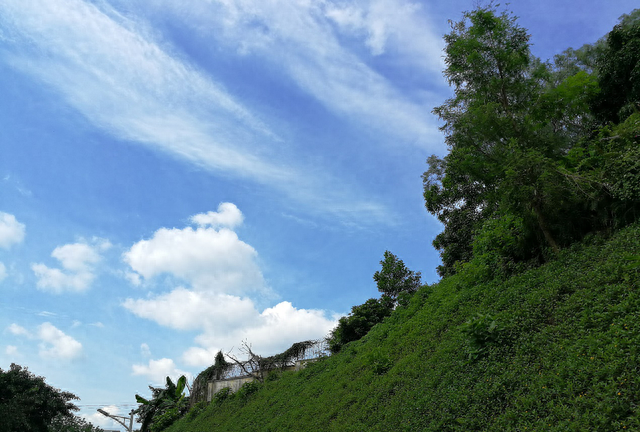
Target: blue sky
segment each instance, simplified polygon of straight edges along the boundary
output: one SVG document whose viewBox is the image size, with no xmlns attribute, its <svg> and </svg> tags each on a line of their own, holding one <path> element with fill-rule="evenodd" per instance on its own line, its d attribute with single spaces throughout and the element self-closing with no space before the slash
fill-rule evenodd
<svg viewBox="0 0 640 432">
<path fill-rule="evenodd" d="M 431 109 L 452 94 L 442 75 L 442 35 L 448 31 L 447 19 L 457 20 L 475 1 L 345 0 L 156 0 L 150 1 L 2 0 L 0 10 L 0 368 L 16 362 L 47 378 L 49 383 L 79 395 L 83 415 L 104 426 L 113 426 L 94 413 L 100 406 L 124 415 L 134 404 L 134 393 L 149 394 L 146 386 L 183 373 L 193 376 L 210 365 L 217 350 L 231 351 L 246 339 L 258 353 L 273 355 L 299 340 L 324 337 L 350 307 L 378 295 L 372 278 L 386 249 L 394 253 L 428 282 L 435 282 L 439 258 L 430 243 L 441 228 L 423 207 L 420 178 L 427 156 L 447 152 Z M 531 34 L 534 54 L 547 59 L 569 47 L 595 42 L 637 4 L 630 0 L 602 1 L 522 0 L 510 6 Z"/>
</svg>

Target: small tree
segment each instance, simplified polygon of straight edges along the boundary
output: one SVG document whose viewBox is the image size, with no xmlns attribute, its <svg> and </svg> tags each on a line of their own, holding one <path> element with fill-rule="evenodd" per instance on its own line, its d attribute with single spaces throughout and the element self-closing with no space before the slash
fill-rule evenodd
<svg viewBox="0 0 640 432">
<path fill-rule="evenodd" d="M 150 386 L 149 387 L 152 392 L 152 399 L 145 399 L 137 394 L 135 395 L 136 401 L 141 405 L 134 411 L 138 416 L 136 420 L 142 424 L 140 431 L 143 432 L 161 430 L 160 423 L 155 424 L 158 420 L 162 420 L 162 426 L 168 427 L 172 421 L 168 421 L 167 417 L 172 418 L 169 420 L 174 420 L 185 414 L 188 408 L 188 398 L 183 391 L 187 388 L 187 380 L 183 374 L 175 384 L 168 376 L 166 380 L 165 388 L 157 388 Z"/>
<path fill-rule="evenodd" d="M 378 289 L 382 294 L 381 301 L 389 303 L 394 306 L 398 304 L 399 297 L 403 294 L 413 294 L 421 287 L 421 273 L 412 271 L 407 268 L 402 260 L 398 259 L 395 255 L 388 251 L 384 252 L 384 260 L 380 261 L 382 268 L 380 271 L 376 271 L 373 278 L 377 285 Z"/>
</svg>

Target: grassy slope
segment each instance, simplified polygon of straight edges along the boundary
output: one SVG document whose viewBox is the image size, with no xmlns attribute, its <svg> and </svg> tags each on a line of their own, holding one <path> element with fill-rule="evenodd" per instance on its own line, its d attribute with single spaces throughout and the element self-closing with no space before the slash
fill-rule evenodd
<svg viewBox="0 0 640 432">
<path fill-rule="evenodd" d="M 424 431 L 474 430 L 517 431 L 587 431 L 640 430 L 640 262 L 629 259 L 640 254 L 640 224 L 620 232 L 607 242 L 594 238 L 588 243 L 564 252 L 558 260 L 500 283 L 470 284 L 469 276 L 454 276 L 418 293 L 409 306 L 398 310 L 383 323 L 378 325 L 362 340 L 348 345 L 341 353 L 311 366 L 302 372 L 284 374 L 280 379 L 263 384 L 257 392 L 244 397 L 236 396 L 217 404 L 213 403 L 200 415 L 178 421 L 169 431 Z M 485 357 L 468 361 L 468 337 L 462 330 L 462 323 L 479 314 L 491 314 L 500 329 L 498 341 L 491 345 Z"/>
</svg>

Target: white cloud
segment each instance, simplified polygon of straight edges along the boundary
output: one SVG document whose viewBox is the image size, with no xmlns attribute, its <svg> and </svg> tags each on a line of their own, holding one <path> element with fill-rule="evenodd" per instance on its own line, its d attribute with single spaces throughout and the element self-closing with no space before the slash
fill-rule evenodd
<svg viewBox="0 0 640 432">
<path fill-rule="evenodd" d="M 249 299 L 223 294 L 193 291 L 185 288 L 178 288 L 170 292 L 148 299 L 126 299 L 123 306 L 137 316 L 152 320 L 164 326 L 181 330 L 190 330 L 208 328 L 213 328 L 219 330 L 223 334 L 254 319 L 256 314 L 253 302 Z"/>
<path fill-rule="evenodd" d="M 70 336 L 61 331 L 50 323 L 46 322 L 38 326 L 38 332 L 37 336 L 41 341 L 39 355 L 44 358 L 70 360 L 79 357 L 82 352 L 82 344 Z"/>
<path fill-rule="evenodd" d="M 195 230 L 188 227 L 182 230 L 161 228 L 151 239 L 138 242 L 124 255 L 124 260 L 137 272 L 148 279 L 161 274 L 169 274 L 188 282 L 188 286 L 178 287 L 168 292 L 141 299 L 127 298 L 121 305 L 137 316 L 154 321 L 163 326 L 179 330 L 196 330 L 201 332 L 196 338 L 198 346 L 190 348 L 183 356 L 183 362 L 193 366 L 207 366 L 219 348 L 227 350 L 245 340 L 251 341 L 256 349 L 263 354 L 272 354 L 298 341 L 323 337 L 335 326 L 336 319 L 319 310 L 296 309 L 290 302 L 283 302 L 260 311 L 253 299 L 241 295 L 255 293 L 262 295 L 269 293 L 257 263 L 257 252 L 249 245 L 241 241 L 235 233 L 227 228 L 199 228 Z M 219 206 L 219 212 L 204 215 L 208 224 L 234 226 L 242 220 L 242 213 L 233 205 Z"/>
<path fill-rule="evenodd" d="M 152 384 L 159 385 L 166 383 L 166 377 L 170 377 L 175 383 L 181 375 L 185 375 L 190 380 L 192 376 L 188 373 L 177 368 L 173 360 L 168 358 L 161 358 L 163 359 L 156 360 L 150 359 L 147 365 L 141 364 L 134 364 L 132 367 L 132 371 L 133 375 L 146 376 Z"/>
<path fill-rule="evenodd" d="M 100 261 L 101 257 L 97 250 L 105 250 L 111 245 L 107 242 L 101 240 L 93 245 L 81 243 L 68 244 L 55 248 L 51 255 L 60 262 L 62 269 L 55 268 L 51 268 L 41 263 L 34 263 L 30 266 L 38 279 L 37 287 L 44 291 L 49 291 L 57 294 L 65 292 L 81 292 L 87 290 L 95 279 L 94 266 Z"/>
<path fill-rule="evenodd" d="M 213 228 L 224 227 L 233 228 L 242 224 L 244 217 L 240 210 L 232 203 L 225 202 L 220 204 L 217 212 L 210 211 L 206 213 L 194 215 L 190 218 L 192 222 L 200 226 L 205 226 L 209 225 Z"/>
<path fill-rule="evenodd" d="M 21 243 L 25 236 L 25 225 L 17 221 L 14 215 L 2 212 L 0 212 L 0 248 L 8 249 L 15 244 Z"/>
<path fill-rule="evenodd" d="M 57 315 L 57 314 L 47 311 L 42 311 L 37 314 L 38 316 L 47 317 L 53 317 Z"/>
<path fill-rule="evenodd" d="M 188 227 L 182 229 L 172 229 L 162 228 L 155 232 L 151 239 L 141 241 L 133 245 L 124 255 L 124 259 L 135 272 L 147 279 L 162 274 L 169 274 L 187 281 L 194 289 L 220 293 L 240 293 L 266 290 L 266 283 L 256 262 L 257 254 L 254 248 L 240 240 L 236 233 L 226 228 L 217 229 L 200 227 L 196 229 Z M 242 215 L 234 205 L 233 218 L 227 217 L 228 212 L 213 213 L 193 216 L 197 219 L 205 219 L 212 223 L 217 216 L 228 223 L 240 221 Z"/>
<path fill-rule="evenodd" d="M 62 98 L 95 125 L 119 139 L 152 147 L 210 170 L 266 185 L 284 194 L 288 203 L 302 204 L 304 210 L 360 226 L 394 221 L 392 210 L 334 175 L 327 166 L 312 166 L 286 149 L 305 144 L 286 143 L 261 120 L 262 116 L 219 84 L 213 76 L 185 61 L 189 55 L 169 45 L 158 29 L 135 19 L 133 13 L 120 14 L 104 2 L 73 0 L 6 0 L 0 3 L 0 26 L 6 34 L 2 59 L 20 71 L 51 87 Z M 272 71 L 277 70 L 346 122 L 383 134 L 381 142 L 417 144 L 422 147 L 442 142 L 436 122 L 428 119 L 432 103 L 425 104 L 418 92 L 404 93 L 344 45 L 326 11 L 340 8 L 332 2 L 292 2 L 288 0 L 249 0 L 175 3 L 162 1 L 143 3 L 137 12 L 160 6 L 177 14 L 166 19 L 208 31 L 200 43 L 218 47 L 227 55 L 237 56 L 236 49 L 256 55 Z M 411 11 L 411 2 L 397 0 L 401 7 L 389 6 L 376 14 L 373 7 L 365 16 L 384 23 L 385 47 L 404 28 L 419 28 L 428 34 L 419 18 L 425 15 L 406 12 L 391 23 L 382 20 L 386 10 Z M 424 46 L 425 39 L 416 39 L 411 46 Z M 394 46 L 405 47 L 409 38 L 405 37 Z"/>
<path fill-rule="evenodd" d="M 8 345 L 5 349 L 5 353 L 6 355 L 14 357 L 18 355 L 18 349 L 17 347 L 12 345 Z"/>
<path fill-rule="evenodd" d="M 191 0 L 188 7 L 167 1 L 159 2 L 182 19 L 184 24 L 195 27 L 208 37 L 235 47 L 239 53 L 258 56 L 262 61 L 273 63 L 302 89 L 331 111 L 342 117 L 358 122 L 364 127 L 384 133 L 394 143 L 401 141 L 425 147 L 439 141 L 440 135 L 436 121 L 427 118 L 432 106 L 410 100 L 414 95 L 405 95 L 387 79 L 361 59 L 347 46 L 343 44 L 332 23 L 342 23 L 342 31 L 366 34 L 366 43 L 375 54 L 383 53 L 391 38 L 395 49 L 403 55 L 403 61 L 416 63 L 414 59 L 420 57 L 419 65 L 444 85 L 439 62 L 432 59 L 440 57 L 442 44 L 438 33 L 431 30 L 425 13 L 415 13 L 420 9 L 415 3 L 404 0 L 364 0 L 346 6 L 341 2 L 326 1 L 248 0 L 202 2 Z"/>
<path fill-rule="evenodd" d="M 98 412 L 93 413 L 88 415 L 82 415 L 86 420 L 95 426 L 103 428 L 119 427 L 118 423 L 111 419 Z M 101 409 L 106 412 L 113 415 L 122 415 L 120 407 L 113 405 L 109 405 L 107 406 L 103 406 Z"/>
<path fill-rule="evenodd" d="M 183 361 L 187 364 L 200 367 L 210 365 L 217 351 L 221 349 L 224 351 L 237 346 L 245 340 L 252 344 L 253 350 L 262 355 L 271 355 L 282 351 L 295 342 L 306 340 L 324 338 L 337 323 L 335 317 L 328 317 L 325 311 L 319 310 L 297 309 L 289 302 L 282 302 L 261 312 L 257 310 L 244 322 L 229 331 L 221 331 L 215 324 L 202 328 L 203 332 L 196 337 L 197 347 L 192 347 L 183 354 Z"/>
<path fill-rule="evenodd" d="M 91 264 L 95 264 L 99 261 L 100 257 L 93 247 L 83 243 L 75 243 L 58 247 L 52 252 L 51 256 L 59 260 L 64 268 L 73 271 L 79 272 L 87 270 Z"/>
<path fill-rule="evenodd" d="M 350 33 L 362 38 L 373 55 L 380 55 L 392 50 L 393 54 L 402 56 L 404 64 L 408 62 L 422 69 L 426 72 L 440 76 L 444 63 L 436 60 L 442 57 L 443 42 L 439 33 L 432 30 L 434 26 L 430 21 L 425 9 L 428 7 L 424 2 L 420 3 L 406 0 L 357 0 L 348 2 L 340 1 L 329 1 L 325 3 L 325 16 L 337 24 L 343 32 Z"/>
<path fill-rule="evenodd" d="M 173 55 L 174 47 L 165 47 L 155 41 L 157 35 L 143 24 L 120 14 L 103 2 L 97 5 L 80 0 L 5 0 L 0 5 L 0 24 L 11 42 L 2 56 L 10 65 L 55 89 L 59 95 L 96 125 L 121 139 L 146 145 L 185 159 L 199 166 L 269 185 L 318 210 L 322 209 L 313 199 L 322 190 L 329 190 L 326 176 L 308 180 L 309 170 L 294 168 L 289 156 L 279 150 L 281 141 L 257 116 L 201 71 Z M 343 193 L 331 198 L 359 213 L 360 219 L 373 217 L 357 208 L 371 204 Z"/>
<path fill-rule="evenodd" d="M 141 355 L 144 357 L 150 357 L 151 355 L 151 351 L 149 345 L 145 343 L 142 343 L 140 347 Z"/>
<path fill-rule="evenodd" d="M 7 273 L 5 265 L 1 262 L 0 263 L 0 282 L 4 280 L 7 276 Z"/>
<path fill-rule="evenodd" d="M 137 287 L 142 285 L 142 280 L 139 274 L 134 272 L 127 271 L 123 273 L 125 280 L 127 280 L 133 285 Z"/>
<path fill-rule="evenodd" d="M 11 325 L 7 327 L 7 331 L 14 335 L 19 336 L 24 336 L 29 337 L 31 336 L 28 330 L 18 324 L 12 323 Z"/>
</svg>

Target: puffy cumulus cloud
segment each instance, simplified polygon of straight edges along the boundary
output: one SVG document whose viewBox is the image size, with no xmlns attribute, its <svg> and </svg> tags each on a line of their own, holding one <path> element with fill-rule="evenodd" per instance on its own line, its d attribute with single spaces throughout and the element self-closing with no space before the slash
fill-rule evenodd
<svg viewBox="0 0 640 432">
<path fill-rule="evenodd" d="M 195 341 L 198 346 L 190 347 L 181 359 L 190 366 L 208 366 L 219 349 L 227 350 L 247 339 L 261 354 L 271 354 L 286 348 L 294 342 L 323 337 L 335 326 L 336 319 L 319 310 L 297 309 L 288 301 L 260 310 L 253 299 L 246 295 L 253 293 L 269 294 L 261 272 L 256 262 L 257 252 L 249 245 L 241 241 L 230 228 L 242 223 L 242 213 L 232 203 L 222 203 L 217 211 L 193 216 L 190 221 L 201 225 L 197 228 L 171 229 L 163 228 L 157 231 L 151 239 L 135 243 L 123 258 L 136 273 L 147 279 L 163 273 L 183 279 L 188 285 L 178 287 L 168 292 L 140 299 L 127 298 L 122 306 L 138 316 L 176 330 L 195 330 L 200 332 Z M 144 366 L 136 365 L 135 372 L 141 375 L 151 375 L 153 370 L 174 365 L 168 359 Z"/>
<path fill-rule="evenodd" d="M 32 332 L 21 326 L 15 323 L 7 327 L 6 331 L 16 336 L 39 341 L 39 355 L 44 358 L 53 359 L 71 360 L 80 356 L 82 352 L 82 344 L 73 338 L 57 328 L 49 322 L 45 322 L 37 327 L 36 331 Z"/>
<path fill-rule="evenodd" d="M 214 228 L 219 227 L 224 227 L 233 228 L 242 224 L 244 216 L 234 203 L 225 202 L 220 204 L 217 212 L 210 211 L 206 213 L 194 215 L 190 218 L 192 222 L 200 226 L 206 226 L 208 225 Z"/>
<path fill-rule="evenodd" d="M 79 357 L 82 352 L 82 344 L 70 336 L 66 334 L 47 321 L 39 326 L 37 336 L 41 341 L 39 355 L 44 358 L 70 360 Z"/>
<path fill-rule="evenodd" d="M 31 336 L 29 331 L 23 327 L 17 324 L 13 323 L 11 325 L 7 327 L 7 331 L 12 334 L 18 336 L 24 336 L 29 337 Z"/>
<path fill-rule="evenodd" d="M 23 241 L 25 234 L 25 225 L 17 221 L 14 215 L 0 211 L 0 248 L 9 249 L 12 245 L 20 243 Z"/>
<path fill-rule="evenodd" d="M 94 268 L 101 258 L 100 252 L 108 249 L 112 246 L 108 241 L 101 239 L 93 239 L 92 244 L 88 244 L 84 242 L 63 245 L 55 248 L 51 255 L 60 262 L 62 269 L 49 267 L 41 263 L 32 263 L 31 268 L 38 279 L 37 286 L 40 290 L 56 293 L 62 293 L 66 291 L 75 292 L 81 292 L 87 290 L 95 279 Z"/>
<path fill-rule="evenodd" d="M 126 299 L 123 304 L 124 307 L 140 317 L 152 320 L 164 326 L 180 330 L 191 330 L 207 328 L 215 328 L 224 333 L 251 320 L 255 317 L 255 308 L 251 300 L 229 295 L 206 292 L 199 292 L 180 287 L 168 293 L 157 296 L 150 299 Z"/>
<path fill-rule="evenodd" d="M 181 375 L 185 375 L 190 381 L 192 375 L 177 368 L 173 360 L 168 358 L 164 358 L 157 360 L 149 360 L 148 364 L 134 364 L 132 367 L 132 371 L 133 375 L 146 376 L 152 384 L 159 385 L 166 382 L 166 377 L 170 377 L 175 382 Z"/>
<path fill-rule="evenodd" d="M 8 356 L 14 357 L 18 355 L 18 348 L 15 346 L 11 345 L 7 345 L 5 349 L 5 354 Z"/>
<path fill-rule="evenodd" d="M 260 312 L 251 299 L 228 295 L 197 292 L 181 287 L 170 292 L 148 299 L 127 299 L 122 305 L 137 316 L 154 321 L 163 326 L 179 330 L 201 330 L 196 339 L 197 346 L 189 348 L 181 359 L 190 366 L 208 366 L 219 349 L 228 350 L 237 345 L 243 340 L 250 341 L 260 354 L 272 354 L 285 349 L 294 342 L 323 337 L 336 325 L 336 318 L 320 310 L 297 309 L 289 302 L 282 302 Z"/>
<path fill-rule="evenodd" d="M 238 346 L 243 341 L 249 342 L 252 346 L 254 351 L 262 355 L 271 355 L 284 350 L 292 344 L 303 340 L 316 339 L 326 336 L 337 323 L 337 316 L 327 316 L 326 311 L 295 308 L 290 302 L 282 302 L 261 312 L 254 309 L 254 314 L 250 319 L 228 332 L 221 332 L 214 326 L 203 328 L 203 332 L 195 338 L 199 346 L 189 348 L 183 355 L 183 361 L 192 366 L 205 366 L 211 364 L 216 353 L 219 349 L 228 350 L 234 346 Z"/>
<path fill-rule="evenodd" d="M 243 293 L 253 291 L 266 291 L 266 283 L 256 262 L 257 253 L 253 247 L 240 240 L 235 232 L 227 228 L 218 229 L 201 226 L 195 229 L 188 227 L 183 229 L 171 228 L 162 228 L 155 232 L 151 239 L 141 241 L 133 245 L 124 255 L 124 259 L 136 273 L 147 279 L 162 274 L 169 274 L 186 281 L 196 290 L 223 293 Z M 228 203 L 220 205 L 219 212 L 196 215 L 191 219 L 202 225 L 237 225 L 242 219 L 242 215 L 235 205 Z M 128 280 L 136 280 L 129 275 Z"/>
</svg>

